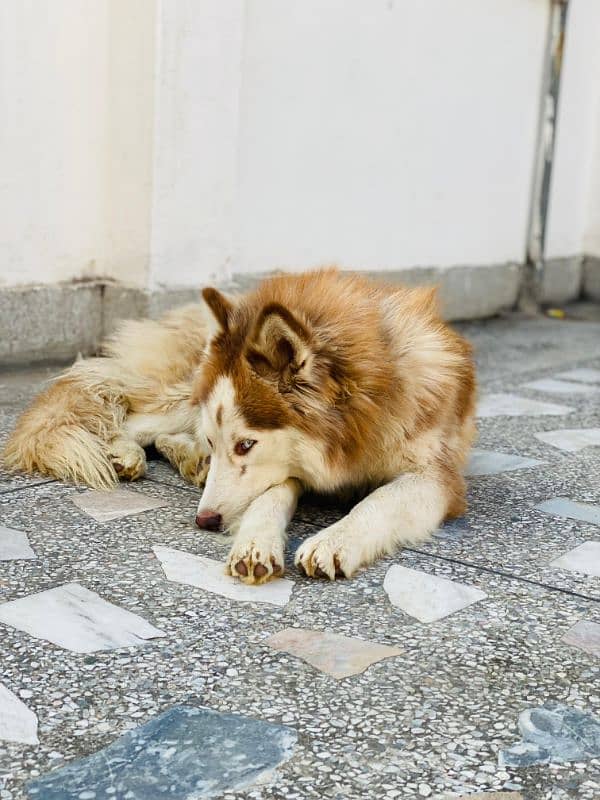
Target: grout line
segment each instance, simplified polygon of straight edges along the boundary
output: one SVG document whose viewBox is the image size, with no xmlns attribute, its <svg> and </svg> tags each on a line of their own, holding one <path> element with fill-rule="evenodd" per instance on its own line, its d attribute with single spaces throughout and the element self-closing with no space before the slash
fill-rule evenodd
<svg viewBox="0 0 600 800">
<path fill-rule="evenodd" d="M 6 489 L 0 488 L 0 495 L 8 494 L 26 490 L 27 489 L 37 488 L 39 486 L 46 485 L 52 483 L 58 483 L 57 479 L 48 479 L 44 480 L 41 480 L 34 483 L 31 483 Z"/>
</svg>

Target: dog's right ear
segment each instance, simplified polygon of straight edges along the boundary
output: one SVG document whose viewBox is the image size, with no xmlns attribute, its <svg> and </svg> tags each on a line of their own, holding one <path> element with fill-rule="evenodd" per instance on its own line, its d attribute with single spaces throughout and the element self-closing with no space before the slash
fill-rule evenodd
<svg viewBox="0 0 600 800">
<path fill-rule="evenodd" d="M 216 289 L 208 287 L 202 290 L 202 294 L 204 309 L 204 314 L 207 326 L 207 331 L 209 340 L 220 334 L 229 332 L 234 306 L 230 300 Z"/>
</svg>

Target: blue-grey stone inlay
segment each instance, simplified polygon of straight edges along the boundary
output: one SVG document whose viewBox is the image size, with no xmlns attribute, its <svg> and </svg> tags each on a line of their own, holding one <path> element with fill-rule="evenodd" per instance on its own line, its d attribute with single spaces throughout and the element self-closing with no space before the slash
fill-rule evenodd
<svg viewBox="0 0 600 800">
<path fill-rule="evenodd" d="M 600 756 L 600 720 L 591 714 L 558 703 L 548 702 L 542 706 L 524 711 L 519 715 L 518 726 L 523 740 L 499 753 L 499 766 L 526 767 L 535 764 L 560 763 L 586 760 Z"/>
<path fill-rule="evenodd" d="M 128 732 L 103 750 L 30 782 L 27 787 L 29 796 L 41 800 L 78 800 L 83 797 L 141 800 L 184 800 L 220 796 L 225 792 L 243 789 L 268 776 L 273 769 L 290 758 L 297 739 L 297 733 L 291 728 L 231 714 L 220 713 L 207 708 L 176 706 L 140 727 Z"/>
<path fill-rule="evenodd" d="M 567 498 L 563 498 L 557 497 L 541 503 L 536 506 L 538 510 L 557 516 L 573 519 L 593 524 L 600 525 L 600 506 L 587 503 L 573 501 Z"/>
<path fill-rule="evenodd" d="M 433 533 L 434 538 L 441 540 L 447 540 L 453 542 L 460 542 L 474 534 L 468 521 L 464 517 L 445 521 L 440 528 Z"/>
<path fill-rule="evenodd" d="M 533 467 L 542 464 L 538 460 L 505 453 L 477 449 L 473 449 L 465 473 L 467 477 L 483 476 L 490 475 Z"/>
</svg>

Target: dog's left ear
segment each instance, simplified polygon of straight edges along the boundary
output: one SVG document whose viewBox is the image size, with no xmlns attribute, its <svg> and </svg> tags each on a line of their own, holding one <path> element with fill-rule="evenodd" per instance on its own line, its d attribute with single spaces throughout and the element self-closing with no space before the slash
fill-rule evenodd
<svg viewBox="0 0 600 800">
<path fill-rule="evenodd" d="M 202 290 L 202 295 L 204 307 L 204 316 L 206 321 L 208 337 L 209 340 L 221 333 L 227 333 L 230 327 L 234 306 L 232 301 L 216 289 L 209 287 Z"/>
<path fill-rule="evenodd" d="M 269 303 L 262 309 L 255 326 L 247 354 L 248 360 L 258 373 L 264 375 L 276 373 L 281 377 L 290 379 L 309 368 L 313 353 L 311 346 L 311 335 L 307 326 L 285 307 L 278 303 Z"/>
</svg>

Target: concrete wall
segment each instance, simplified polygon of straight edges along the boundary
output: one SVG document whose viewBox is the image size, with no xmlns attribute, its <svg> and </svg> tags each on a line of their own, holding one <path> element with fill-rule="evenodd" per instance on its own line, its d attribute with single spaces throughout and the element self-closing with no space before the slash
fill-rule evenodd
<svg viewBox="0 0 600 800">
<path fill-rule="evenodd" d="M 107 277 L 141 289 L 195 285 L 282 267 L 305 267 L 335 261 L 350 269 L 401 270 L 418 266 L 479 268 L 524 259 L 534 151 L 549 0 L 288 0 L 55 0 L 4 0 L 0 5 L 0 286 L 53 282 L 76 278 Z M 600 186 L 589 177 L 600 172 L 599 41 L 600 3 L 573 0 L 561 104 L 548 240 L 550 256 L 570 256 L 587 248 L 600 253 Z"/>
<path fill-rule="evenodd" d="M 244 10 L 244 0 L 165 0 L 159 4 L 158 33 L 160 40 L 157 57 L 155 96 L 156 100 L 151 259 L 149 283 L 152 287 L 162 284 L 195 284 L 227 278 L 230 273 L 235 229 L 233 217 L 236 182 L 239 95 L 241 86 L 241 63 Z"/>
<path fill-rule="evenodd" d="M 290 3 L 264 0 L 250 2 L 244 46 L 239 189 L 239 268 L 245 270 L 336 261 L 348 267 L 396 269 L 419 265 L 488 264 L 523 259 L 548 4 L 529 0 L 395 0 L 303 0 Z"/>
<path fill-rule="evenodd" d="M 548 223 L 546 253 L 549 258 L 558 258 L 593 251 L 600 256 L 600 3 L 587 0 L 571 0 L 569 9 L 557 122 L 556 146 L 552 179 Z"/>
<path fill-rule="evenodd" d="M 0 285 L 55 281 L 98 274 L 103 271 L 106 246 L 106 230 L 102 204 L 105 197 L 105 178 L 107 170 L 106 85 L 108 70 L 108 7 L 106 3 L 83 3 L 78 0 L 54 0 L 50 3 L 36 0 L 2 0 L 0 8 Z"/>
</svg>

